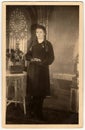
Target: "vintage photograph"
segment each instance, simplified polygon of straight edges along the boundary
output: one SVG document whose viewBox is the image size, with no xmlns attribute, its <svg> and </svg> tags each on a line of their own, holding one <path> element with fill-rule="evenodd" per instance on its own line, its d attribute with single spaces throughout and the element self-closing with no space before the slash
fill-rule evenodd
<svg viewBox="0 0 85 130">
<path fill-rule="evenodd" d="M 4 47 L 3 56 L 3 105 L 2 103 L 3 109 L 3 127 L 22 127 L 22 124 L 25 127 L 38 127 L 53 125 L 49 127 L 64 127 L 62 126 L 71 127 L 82 127 L 82 89 L 82 64 L 83 50 L 82 52 L 83 44 L 83 24 L 82 20 L 83 12 L 83 2 L 2 2 L 3 10 L 3 49 Z"/>
</svg>

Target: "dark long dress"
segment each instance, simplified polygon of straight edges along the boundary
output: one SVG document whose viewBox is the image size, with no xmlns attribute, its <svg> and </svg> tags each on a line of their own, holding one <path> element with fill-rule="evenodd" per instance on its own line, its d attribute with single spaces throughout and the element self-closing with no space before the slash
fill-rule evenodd
<svg viewBox="0 0 85 130">
<path fill-rule="evenodd" d="M 27 87 L 27 94 L 33 96 L 43 96 L 50 95 L 50 86 L 49 71 L 49 65 L 52 64 L 52 63 L 54 59 L 54 54 L 52 46 L 50 42 L 48 41 L 43 41 L 42 43 L 38 43 L 32 46 L 31 51 L 30 49 L 26 55 L 26 58 L 29 62 L 31 59 L 32 58 L 37 58 L 41 59 L 41 62 L 30 62 L 28 70 Z"/>
</svg>

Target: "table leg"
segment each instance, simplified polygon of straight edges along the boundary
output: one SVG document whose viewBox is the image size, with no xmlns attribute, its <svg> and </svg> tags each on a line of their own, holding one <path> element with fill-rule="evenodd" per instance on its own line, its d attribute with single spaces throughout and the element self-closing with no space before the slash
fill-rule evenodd
<svg viewBox="0 0 85 130">
<path fill-rule="evenodd" d="M 26 104 L 25 99 L 24 97 L 23 103 L 24 111 L 25 116 L 26 114 Z"/>
<path fill-rule="evenodd" d="M 15 101 L 15 106 L 17 106 L 17 80 L 14 81 L 15 86 L 14 84 L 15 94 L 15 99 L 16 103 Z"/>
<path fill-rule="evenodd" d="M 21 90 L 23 90 L 23 101 L 24 113 L 26 116 L 26 104 L 25 99 L 25 95 L 24 90 L 25 92 L 24 88 L 25 90 L 25 81 L 23 76 L 22 78 L 21 81 L 22 79 L 21 84 L 22 82 L 21 86 Z"/>
</svg>

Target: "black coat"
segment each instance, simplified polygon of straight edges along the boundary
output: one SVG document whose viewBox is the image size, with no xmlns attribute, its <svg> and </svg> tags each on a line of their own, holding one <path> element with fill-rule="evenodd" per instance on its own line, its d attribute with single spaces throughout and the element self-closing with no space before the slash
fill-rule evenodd
<svg viewBox="0 0 85 130">
<path fill-rule="evenodd" d="M 26 55 L 26 58 L 29 62 L 31 59 L 32 58 L 37 58 L 41 59 L 41 62 L 30 62 L 28 70 L 27 86 L 27 93 L 32 96 L 43 96 L 50 95 L 50 85 L 49 70 L 49 65 L 52 64 L 52 63 L 54 59 L 54 54 L 52 46 L 50 42 L 48 41 L 43 41 L 43 42 L 39 44 L 39 43 L 36 44 L 31 47 L 31 51 L 30 49 Z"/>
</svg>

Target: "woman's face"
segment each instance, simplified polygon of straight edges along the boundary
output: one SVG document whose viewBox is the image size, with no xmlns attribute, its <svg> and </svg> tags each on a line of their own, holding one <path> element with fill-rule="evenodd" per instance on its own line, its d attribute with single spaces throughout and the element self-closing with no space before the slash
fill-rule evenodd
<svg viewBox="0 0 85 130">
<path fill-rule="evenodd" d="M 45 35 L 45 33 L 42 29 L 38 28 L 36 30 L 36 35 L 38 39 L 44 39 Z"/>
</svg>

